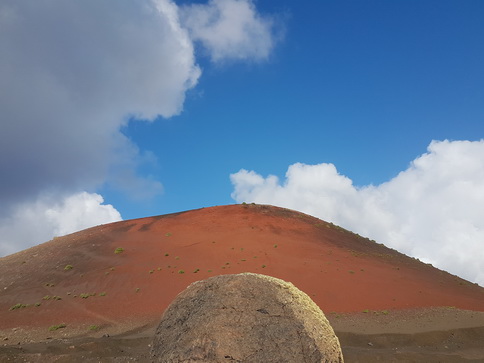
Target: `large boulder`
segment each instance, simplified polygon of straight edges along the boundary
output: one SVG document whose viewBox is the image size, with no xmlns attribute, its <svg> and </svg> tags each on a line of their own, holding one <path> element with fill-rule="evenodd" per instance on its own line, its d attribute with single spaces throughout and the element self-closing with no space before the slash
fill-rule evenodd
<svg viewBox="0 0 484 363">
<path fill-rule="evenodd" d="M 343 362 L 339 341 L 320 308 L 304 293 L 288 282 L 264 275 L 248 273 L 233 275 L 222 275 L 193 283 L 174 300 L 165 312 L 159 325 L 152 346 L 151 357 L 153 361 L 166 363 L 177 362 L 309 362 Z"/>
</svg>

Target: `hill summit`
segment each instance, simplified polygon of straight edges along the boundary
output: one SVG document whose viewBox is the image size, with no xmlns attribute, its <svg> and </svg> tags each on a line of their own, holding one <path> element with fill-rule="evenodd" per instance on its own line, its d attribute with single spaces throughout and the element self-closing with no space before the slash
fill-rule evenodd
<svg viewBox="0 0 484 363">
<path fill-rule="evenodd" d="M 125 221 L 95 227 L 52 240 L 43 244 L 0 259 L 0 330 L 22 329 L 46 331 L 47 327 L 70 326 L 65 331 L 73 334 L 91 327 L 109 327 L 119 332 L 158 322 L 163 312 L 179 293 L 193 282 L 219 275 L 251 272 L 272 276 L 292 283 L 311 297 L 324 312 L 353 312 L 445 306 L 484 312 L 484 289 L 478 286 L 332 224 L 296 211 L 265 205 L 230 205 L 206 208 L 173 214 Z"/>
</svg>

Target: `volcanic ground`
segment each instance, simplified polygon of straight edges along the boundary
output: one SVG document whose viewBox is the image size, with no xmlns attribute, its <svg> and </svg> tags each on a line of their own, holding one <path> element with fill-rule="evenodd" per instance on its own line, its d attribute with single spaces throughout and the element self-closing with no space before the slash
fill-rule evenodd
<svg viewBox="0 0 484 363">
<path fill-rule="evenodd" d="M 205 208 L 173 214 L 125 221 L 99 226 L 61 237 L 21 252 L 0 259 L 0 361 L 146 361 L 152 334 L 163 312 L 174 298 L 191 283 L 211 276 L 248 272 L 270 275 L 290 282 L 309 295 L 328 317 L 341 341 L 346 362 L 399 361 L 451 362 L 456 361 L 484 361 L 484 288 L 414 259 L 332 224 L 292 210 L 262 205 L 245 204 Z"/>
</svg>

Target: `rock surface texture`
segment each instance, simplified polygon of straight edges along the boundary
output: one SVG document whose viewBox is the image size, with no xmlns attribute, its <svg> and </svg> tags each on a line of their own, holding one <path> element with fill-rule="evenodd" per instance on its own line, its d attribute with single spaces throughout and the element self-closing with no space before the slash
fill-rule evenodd
<svg viewBox="0 0 484 363">
<path fill-rule="evenodd" d="M 193 283 L 175 299 L 165 312 L 157 329 L 152 347 L 151 357 L 154 362 L 176 363 L 183 362 L 308 362 L 344 362 L 339 341 L 320 308 L 304 293 L 288 282 L 264 275 L 248 273 L 233 275 L 222 275 Z"/>
</svg>

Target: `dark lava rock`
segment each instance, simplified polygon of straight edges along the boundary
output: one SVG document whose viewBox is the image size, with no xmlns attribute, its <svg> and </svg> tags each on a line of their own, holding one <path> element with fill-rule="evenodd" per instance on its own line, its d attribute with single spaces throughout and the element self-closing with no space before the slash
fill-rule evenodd
<svg viewBox="0 0 484 363">
<path fill-rule="evenodd" d="M 272 277 L 250 273 L 218 276 L 193 283 L 174 300 L 165 312 L 157 329 L 151 351 L 151 357 L 154 362 L 174 363 L 187 362 L 308 362 L 343 362 L 339 341 L 320 308 L 304 293 L 290 283 Z"/>
</svg>

